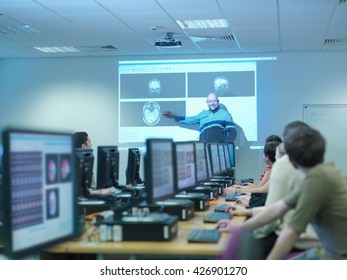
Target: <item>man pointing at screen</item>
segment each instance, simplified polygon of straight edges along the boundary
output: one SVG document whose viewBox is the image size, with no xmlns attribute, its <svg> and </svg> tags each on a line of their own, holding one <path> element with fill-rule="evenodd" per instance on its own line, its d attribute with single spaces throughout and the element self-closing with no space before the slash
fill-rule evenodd
<svg viewBox="0 0 347 280">
<path fill-rule="evenodd" d="M 237 135 L 235 124 L 232 117 L 230 113 L 219 106 L 219 101 L 217 95 L 214 93 L 210 93 L 207 97 L 206 103 L 207 103 L 209 109 L 201 111 L 198 115 L 189 117 L 185 116 L 175 116 L 171 111 L 166 111 L 162 114 L 168 118 L 173 118 L 177 123 L 187 125 L 191 125 L 200 124 L 200 135 L 199 140 L 203 140 L 206 142 L 234 142 Z"/>
</svg>

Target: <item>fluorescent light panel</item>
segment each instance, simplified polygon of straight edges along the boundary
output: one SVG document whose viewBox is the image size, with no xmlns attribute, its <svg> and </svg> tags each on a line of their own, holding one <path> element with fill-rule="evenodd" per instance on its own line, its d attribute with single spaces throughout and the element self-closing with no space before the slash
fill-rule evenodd
<svg viewBox="0 0 347 280">
<path fill-rule="evenodd" d="M 197 29 L 216 28 L 227 28 L 228 26 L 228 24 L 226 20 L 224 19 L 209 19 L 207 20 L 180 20 L 176 21 L 182 29 Z"/>
<path fill-rule="evenodd" d="M 72 47 L 62 46 L 64 47 L 33 47 L 36 49 L 43 52 L 48 53 L 58 53 L 75 52 L 80 52 L 80 50 L 76 48 Z"/>
<path fill-rule="evenodd" d="M 7 25 L 5 26 L 0 26 L 0 34 L 5 34 L 5 35 L 9 34 L 26 33 L 36 33 L 39 31 L 33 28 L 28 25 L 19 25 L 13 26 Z"/>
</svg>

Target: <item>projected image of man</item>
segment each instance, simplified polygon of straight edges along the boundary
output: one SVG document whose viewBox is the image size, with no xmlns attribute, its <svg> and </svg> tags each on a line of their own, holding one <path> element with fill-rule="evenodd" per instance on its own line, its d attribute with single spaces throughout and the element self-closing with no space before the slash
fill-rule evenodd
<svg viewBox="0 0 347 280">
<path fill-rule="evenodd" d="M 178 116 L 174 114 L 170 111 L 166 111 L 162 114 L 168 118 L 173 118 L 177 123 L 185 125 L 194 125 L 199 124 L 200 128 L 200 135 L 199 139 L 208 142 L 234 142 L 237 135 L 235 124 L 233 120 L 232 115 L 227 111 L 219 107 L 219 99 L 215 93 L 210 93 L 207 97 L 206 103 L 209 109 L 201 111 L 198 115 L 194 116 Z"/>
</svg>

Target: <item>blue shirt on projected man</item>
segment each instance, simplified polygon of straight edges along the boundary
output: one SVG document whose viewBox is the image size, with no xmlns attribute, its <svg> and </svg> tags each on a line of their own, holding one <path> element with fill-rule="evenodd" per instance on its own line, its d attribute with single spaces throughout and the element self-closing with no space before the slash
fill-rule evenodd
<svg viewBox="0 0 347 280">
<path fill-rule="evenodd" d="M 198 115 L 194 116 L 175 116 L 171 111 L 166 111 L 162 114 L 168 118 L 173 118 L 177 122 L 184 125 L 191 125 L 200 124 L 200 135 L 199 139 L 208 142 L 234 142 L 237 135 L 235 124 L 232 117 L 230 113 L 219 106 L 219 100 L 215 93 L 210 93 L 207 97 L 206 103 L 207 103 L 209 109 L 201 111 Z"/>
</svg>

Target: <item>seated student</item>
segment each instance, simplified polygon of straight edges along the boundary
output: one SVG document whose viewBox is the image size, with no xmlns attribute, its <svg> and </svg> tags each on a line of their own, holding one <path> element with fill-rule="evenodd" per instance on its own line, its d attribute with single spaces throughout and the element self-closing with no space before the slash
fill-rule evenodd
<svg viewBox="0 0 347 280">
<path fill-rule="evenodd" d="M 73 134 L 73 138 L 74 148 L 92 148 L 92 142 L 87 132 L 83 131 L 78 131 L 80 132 L 76 132 Z M 112 190 L 111 188 L 98 189 L 96 188 L 96 184 L 94 176 L 90 187 L 89 192 L 91 195 L 100 194 L 109 194 L 113 191 Z"/>
<path fill-rule="evenodd" d="M 244 206 L 238 205 L 231 205 L 227 211 L 231 212 L 233 215 L 250 217 L 259 213 L 267 206 L 281 199 L 290 192 L 296 188 L 300 188 L 300 184 L 304 177 L 304 174 L 294 168 L 289 159 L 284 147 L 284 143 L 281 143 L 276 150 L 276 161 L 273 167 L 270 175 L 268 195 L 265 202 L 265 206 L 255 207 L 248 209 Z M 253 238 L 249 236 L 250 242 L 254 245 L 262 249 L 262 253 L 257 251 L 255 256 L 254 252 L 249 252 L 247 256 L 251 259 L 258 256 L 261 259 L 265 259 L 272 248 L 279 234 L 289 220 L 295 210 L 290 210 L 284 215 L 283 219 L 279 219 L 252 231 Z M 314 247 L 319 243 L 317 236 L 309 224 L 305 231 L 300 236 L 294 247 L 293 251 L 298 252 L 298 251 Z"/>
<path fill-rule="evenodd" d="M 266 259 L 284 259 L 292 249 L 302 232 L 304 232 L 308 224 L 311 223 L 321 243 L 314 248 L 309 249 L 293 258 L 298 259 L 347 259 L 347 183 L 339 171 L 330 163 L 324 163 L 325 144 L 325 140 L 317 130 L 307 127 L 298 127 L 290 130 L 284 140 L 285 146 L 289 159 L 294 167 L 301 171 L 305 176 L 299 187 L 292 191 L 282 199 L 268 206 L 257 215 L 248 219 L 241 225 L 228 220 L 220 221 L 216 225 L 224 224 L 226 227 L 221 227 L 220 231 L 233 232 L 239 228 L 250 229 L 255 229 L 281 218 L 291 209 L 294 209 L 292 216 L 280 233 L 273 248 Z"/>
<path fill-rule="evenodd" d="M 274 141 L 270 141 L 265 144 L 263 152 L 263 159 L 267 166 L 261 177 L 261 180 L 259 184 L 255 184 L 247 183 L 244 185 L 234 185 L 225 189 L 224 192 L 225 194 L 241 192 L 239 193 L 249 193 L 245 196 L 241 196 L 237 202 L 243 205 L 252 207 L 256 206 L 260 206 L 264 205 L 269 185 L 268 180 L 272 166 L 276 160 L 275 156 L 276 154 L 276 149 L 280 142 Z"/>
</svg>

